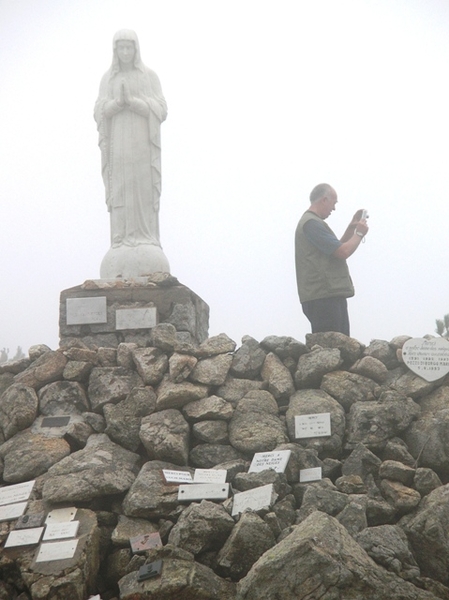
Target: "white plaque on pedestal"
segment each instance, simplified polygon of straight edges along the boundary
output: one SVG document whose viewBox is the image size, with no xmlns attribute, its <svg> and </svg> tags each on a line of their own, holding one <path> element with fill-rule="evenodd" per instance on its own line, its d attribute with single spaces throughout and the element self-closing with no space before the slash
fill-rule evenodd
<svg viewBox="0 0 449 600">
<path fill-rule="evenodd" d="M 31 480 L 33 481 L 2 487 L 0 489 L 0 506 L 14 503 L 23 501 L 28 499 L 34 486 L 35 480 Z"/>
<path fill-rule="evenodd" d="M 273 484 L 266 485 L 243 492 L 235 494 L 234 496 L 232 512 L 232 517 L 242 512 L 246 509 L 249 508 L 256 511 L 266 507 L 270 507 L 273 502 Z"/>
<path fill-rule="evenodd" d="M 24 512 L 27 506 L 27 502 L 18 503 L 2 506 L 0 506 L 0 521 L 7 521 L 15 519 L 21 516 Z"/>
<path fill-rule="evenodd" d="M 144 308 L 116 309 L 116 330 L 148 329 L 155 327 L 157 323 L 157 316 L 156 307 L 148 307 Z"/>
<path fill-rule="evenodd" d="M 229 493 L 229 483 L 225 483 L 223 484 L 200 484 L 180 485 L 178 493 L 178 501 L 191 501 L 207 499 L 212 500 L 227 500 Z"/>
<path fill-rule="evenodd" d="M 31 545 L 36 545 L 39 543 L 44 527 L 38 527 L 38 528 L 14 530 L 10 532 L 4 546 L 5 548 L 9 547 L 13 547 Z"/>
<path fill-rule="evenodd" d="M 422 378 L 429 382 L 435 381 L 445 376 L 449 371 L 449 341 L 443 338 L 426 339 L 422 338 L 414 338 L 406 341 L 402 349 L 402 358 L 409 369 Z"/>
<path fill-rule="evenodd" d="M 190 472 L 180 471 L 169 470 L 163 469 L 162 472 L 167 483 L 192 483 L 192 478 Z"/>
<path fill-rule="evenodd" d="M 311 438 L 329 436 L 331 435 L 331 428 L 330 413 L 320 413 L 316 414 L 312 414 L 295 416 L 295 439 L 304 438 Z"/>
<path fill-rule="evenodd" d="M 77 511 L 77 507 L 66 507 L 68 508 L 53 509 L 47 516 L 46 520 L 46 524 L 55 523 L 62 523 L 72 521 L 75 517 Z"/>
<path fill-rule="evenodd" d="M 44 536 L 42 541 L 49 541 L 59 539 L 71 538 L 76 537 L 78 531 L 79 525 L 79 521 L 71 521 L 67 522 L 63 522 L 59 523 L 56 522 L 47 524 Z"/>
<path fill-rule="evenodd" d="M 75 540 L 56 542 L 42 543 L 36 558 L 36 562 L 47 562 L 59 560 L 69 559 L 73 557 L 76 551 L 78 541 L 76 538 Z"/>
<path fill-rule="evenodd" d="M 313 481 L 322 480 L 322 467 L 317 467 L 315 468 L 303 469 L 299 471 L 299 481 L 302 483 Z"/>
<path fill-rule="evenodd" d="M 199 468 L 195 470 L 193 482 L 196 483 L 215 483 L 220 484 L 226 482 L 227 470 L 223 469 L 203 469 Z"/>
<path fill-rule="evenodd" d="M 107 298 L 104 296 L 100 297 L 74 298 L 66 298 L 66 325 L 72 325 L 90 324 L 101 323 L 107 323 Z"/>
<path fill-rule="evenodd" d="M 250 473 L 255 472 L 260 472 L 264 470 L 271 469 L 275 470 L 278 473 L 283 473 L 285 469 L 291 454 L 290 449 L 285 451 L 279 451 L 260 453 L 255 453 L 248 472 Z"/>
</svg>

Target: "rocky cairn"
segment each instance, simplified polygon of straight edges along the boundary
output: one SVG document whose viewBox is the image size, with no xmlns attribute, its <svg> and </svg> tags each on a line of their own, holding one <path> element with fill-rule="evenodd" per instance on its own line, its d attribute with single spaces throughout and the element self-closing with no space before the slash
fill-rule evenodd
<svg viewBox="0 0 449 600">
<path fill-rule="evenodd" d="M 430 383 L 411 372 L 400 359 L 406 336 L 387 341 L 374 340 L 368 347 L 339 333 L 309 334 L 304 344 L 290 337 L 269 336 L 260 342 L 245 336 L 240 347 L 223 333 L 194 346 L 180 339 L 173 325 L 164 323 L 153 328 L 150 347 L 121 342 L 117 348 L 90 347 L 76 339 L 66 339 L 58 350 L 33 345 L 26 359 L 0 365 L 0 489 L 25 482 L 35 481 L 24 515 L 27 519 L 65 507 L 75 507 L 79 526 L 76 551 L 73 558 L 36 562 L 37 546 L 3 547 L 18 519 L 0 521 L 0 600 L 85 600 L 92 596 L 106 600 L 271 600 L 316 599 L 424 600 L 449 599 L 449 377 Z M 178 485 L 167 481 L 164 470 L 194 474 L 196 469 L 225 469 L 230 490 L 227 500 L 178 501 Z M 330 413 L 331 434 L 323 437 L 295 439 L 295 416 Z M 264 508 L 233 514 L 234 495 L 271 484 L 272 499 Z M 285 471 L 248 472 L 255 452 L 291 451 Z M 156 534 L 161 543 L 147 550 L 136 550 L 131 541 Z M 300 484 L 299 471 L 321 467 L 322 479 Z M 140 582 L 138 575 L 144 565 L 160 565 L 161 572 Z M 70 416 L 65 425 L 46 426 L 49 417 Z"/>
</svg>

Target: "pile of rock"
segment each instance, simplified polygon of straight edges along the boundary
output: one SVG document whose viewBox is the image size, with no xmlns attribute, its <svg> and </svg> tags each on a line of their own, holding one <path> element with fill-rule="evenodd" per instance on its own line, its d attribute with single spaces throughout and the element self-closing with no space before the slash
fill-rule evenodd
<svg viewBox="0 0 449 600">
<path fill-rule="evenodd" d="M 44 346 L 31 347 L 28 358 L 0 365 L 0 472 L 3 487 L 35 480 L 25 515 L 47 514 L 56 508 L 74 505 L 80 525 L 74 558 L 36 562 L 37 546 L 2 549 L 0 559 L 0 599 L 60 600 L 86 600 L 91 593 L 104 600 L 173 599 L 193 600 L 328 599 L 449 599 L 449 400 L 449 378 L 430 383 L 410 372 L 401 360 L 401 348 L 408 337 L 374 341 L 367 347 L 339 333 L 310 334 L 305 344 L 288 337 L 269 336 L 260 342 L 246 336 L 239 347 L 223 333 L 194 346 L 181 339 L 172 325 L 165 323 L 153 328 L 149 348 L 123 342 L 116 348 L 92 348 L 73 338 L 55 352 Z M 177 485 L 166 482 L 164 470 L 195 472 L 199 469 L 225 469 L 231 492 L 226 501 L 179 502 Z M 324 437 L 295 439 L 295 416 L 330 413 L 331 434 Z M 269 484 L 274 488 L 269 505 L 232 516 L 233 495 Z M 285 472 L 247 472 L 255 453 L 287 450 L 291 453 Z M 158 533 L 163 545 L 140 552 L 134 551 L 129 541 L 139 535 Z M 162 559 L 162 573 L 139 582 L 139 568 Z M 300 484 L 299 471 L 321 467 L 322 479 Z M 0 521 L 0 539 L 3 543 L 16 525 L 16 519 Z M 46 426 L 49 417 L 70 416 L 61 426 Z"/>
</svg>

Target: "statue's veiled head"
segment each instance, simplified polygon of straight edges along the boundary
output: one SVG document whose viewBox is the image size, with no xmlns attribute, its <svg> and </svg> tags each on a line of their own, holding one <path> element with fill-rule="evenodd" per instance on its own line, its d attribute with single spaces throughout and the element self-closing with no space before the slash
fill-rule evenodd
<svg viewBox="0 0 449 600">
<path fill-rule="evenodd" d="M 133 42 L 135 47 L 134 62 L 134 67 L 143 70 L 143 65 L 140 54 L 140 48 L 137 35 L 133 30 L 127 29 L 123 29 L 116 32 L 113 38 L 113 51 L 112 74 L 114 74 L 120 71 L 120 62 L 119 57 L 117 51 L 117 44 L 121 41 L 129 42 Z"/>
</svg>

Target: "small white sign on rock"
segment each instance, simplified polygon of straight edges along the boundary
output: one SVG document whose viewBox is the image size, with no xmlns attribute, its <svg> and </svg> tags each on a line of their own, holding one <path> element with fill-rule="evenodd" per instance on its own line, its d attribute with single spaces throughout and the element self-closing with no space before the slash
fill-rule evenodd
<svg viewBox="0 0 449 600">
<path fill-rule="evenodd" d="M 299 471 L 299 479 L 300 483 L 303 483 L 313 481 L 322 480 L 322 467 L 314 467 L 316 468 L 303 469 Z"/>
<path fill-rule="evenodd" d="M 75 554 L 78 542 L 78 539 L 66 541 L 42 543 L 36 558 L 36 562 L 48 562 L 58 560 L 71 559 Z"/>
<path fill-rule="evenodd" d="M 229 483 L 225 483 L 223 484 L 200 484 L 180 485 L 178 493 L 178 501 L 192 501 L 205 499 L 214 500 L 227 500 L 229 493 Z"/>
<path fill-rule="evenodd" d="M 227 470 L 223 469 L 203 469 L 199 468 L 195 470 L 193 482 L 196 483 L 216 483 L 220 484 L 226 482 Z"/>
<path fill-rule="evenodd" d="M 431 339 L 419 338 L 413 338 L 406 341 L 402 349 L 402 357 L 407 367 L 416 374 L 429 382 L 435 381 L 443 377 L 449 373 L 449 341 L 443 338 L 435 338 Z"/>
<path fill-rule="evenodd" d="M 295 416 L 295 439 L 306 438 L 323 437 L 331 435 L 331 428 L 330 413 L 320 413 L 316 414 L 300 415 Z"/>
<path fill-rule="evenodd" d="M 66 508 L 55 509 L 48 513 L 46 520 L 46 524 L 55 523 L 62 523 L 72 521 L 75 517 L 77 511 L 77 507 L 68 507 Z"/>
<path fill-rule="evenodd" d="M 145 307 L 143 308 L 117 309 L 116 312 L 116 330 L 150 329 L 156 326 L 157 322 L 157 314 L 156 307 Z"/>
<path fill-rule="evenodd" d="M 31 481 L 7 486 L 0 488 L 0 506 L 14 503 L 23 501 L 28 499 L 34 486 L 35 480 Z"/>
<path fill-rule="evenodd" d="M 66 298 L 66 324 L 71 325 L 105 323 L 107 322 L 107 299 L 105 295 L 101 297 L 71 298 Z"/>
<path fill-rule="evenodd" d="M 286 450 L 284 451 L 278 451 L 259 453 L 255 453 L 249 469 L 249 473 L 258 472 L 269 469 L 272 469 L 279 474 L 284 472 L 291 454 L 291 450 Z"/>
<path fill-rule="evenodd" d="M 21 502 L 17 503 L 3 506 L 0 506 L 0 522 L 5 521 L 13 520 L 19 517 L 24 513 L 28 503 L 26 502 Z"/>
<path fill-rule="evenodd" d="M 78 531 L 79 525 L 79 521 L 71 521 L 67 522 L 60 522 L 62 523 L 55 522 L 47 524 L 44 536 L 42 541 L 49 541 L 59 539 L 72 538 L 76 537 Z"/>
<path fill-rule="evenodd" d="M 4 546 L 5 548 L 10 547 L 14 547 L 30 545 L 36 545 L 39 543 L 44 527 L 38 527 L 38 528 L 14 530 L 10 532 Z"/>
<path fill-rule="evenodd" d="M 256 511 L 266 507 L 270 507 L 274 503 L 273 492 L 273 484 L 266 484 L 268 485 L 258 487 L 244 492 L 238 493 L 234 495 L 232 513 L 232 517 L 244 511 L 245 509 L 249 508 Z"/>
<path fill-rule="evenodd" d="M 162 472 L 167 483 L 190 483 L 193 481 L 190 472 L 184 471 L 178 471 L 163 469 Z"/>
</svg>

